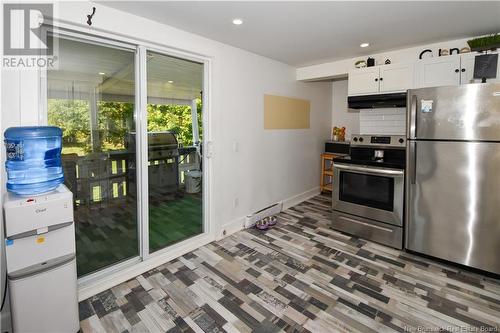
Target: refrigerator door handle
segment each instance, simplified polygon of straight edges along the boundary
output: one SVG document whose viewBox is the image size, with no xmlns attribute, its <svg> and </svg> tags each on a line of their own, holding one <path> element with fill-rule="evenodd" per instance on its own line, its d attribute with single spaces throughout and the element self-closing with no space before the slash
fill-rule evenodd
<svg viewBox="0 0 500 333">
<path fill-rule="evenodd" d="M 410 141 L 409 144 L 409 154 L 410 158 L 409 161 L 409 165 L 410 171 L 409 169 L 410 184 L 415 184 L 416 182 L 416 142 L 414 141 Z"/>
<path fill-rule="evenodd" d="M 409 132 L 409 136 L 412 140 L 416 138 L 416 124 L 417 118 L 416 120 L 417 108 L 417 96 L 415 95 L 411 95 L 410 108 L 410 112 L 409 116 L 410 120 Z"/>
</svg>

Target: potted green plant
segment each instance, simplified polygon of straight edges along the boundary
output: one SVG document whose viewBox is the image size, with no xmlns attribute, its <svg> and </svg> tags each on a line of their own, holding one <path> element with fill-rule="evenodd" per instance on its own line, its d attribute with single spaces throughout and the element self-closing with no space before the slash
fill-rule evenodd
<svg viewBox="0 0 500 333">
<path fill-rule="evenodd" d="M 467 42 L 472 51 L 476 51 L 480 52 L 490 50 L 494 50 L 498 48 L 500 48 L 500 35 L 496 33 L 497 34 L 492 34 L 488 36 L 480 37 L 469 40 Z"/>
</svg>

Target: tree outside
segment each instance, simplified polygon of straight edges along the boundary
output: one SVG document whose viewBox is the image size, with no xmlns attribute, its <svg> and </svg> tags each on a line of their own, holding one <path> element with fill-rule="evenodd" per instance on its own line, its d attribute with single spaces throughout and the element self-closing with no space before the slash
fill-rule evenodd
<svg viewBox="0 0 500 333">
<path fill-rule="evenodd" d="M 135 131 L 133 118 L 134 110 L 134 104 L 121 102 L 107 102 L 101 101 L 97 103 L 98 114 L 97 121 L 100 147 L 92 147 L 91 131 L 90 106 L 88 101 L 79 100 L 49 99 L 48 104 L 48 124 L 62 128 L 63 134 L 63 154 L 75 153 L 81 156 L 94 152 L 124 150 L 127 133 Z M 172 131 L 176 134 L 178 142 L 184 146 L 193 145 L 193 136 L 191 122 L 191 107 L 187 105 L 171 105 L 147 104 L 148 118 L 148 132 L 167 131 Z M 197 99 L 198 125 L 200 132 L 200 141 L 202 137 L 202 106 L 201 99 Z"/>
</svg>

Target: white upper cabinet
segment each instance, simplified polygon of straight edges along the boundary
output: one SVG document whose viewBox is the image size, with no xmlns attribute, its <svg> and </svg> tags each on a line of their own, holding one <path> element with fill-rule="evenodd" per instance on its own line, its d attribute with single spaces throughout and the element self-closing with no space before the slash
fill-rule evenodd
<svg viewBox="0 0 500 333">
<path fill-rule="evenodd" d="M 461 84 L 473 83 L 475 82 L 473 78 L 474 70 L 474 63 L 476 54 L 472 54 L 471 53 L 462 55 L 461 56 L 460 81 Z"/>
<path fill-rule="evenodd" d="M 417 82 L 418 80 L 417 87 L 428 87 L 445 86 L 460 85 L 460 55 L 452 55 L 450 56 L 446 56 L 434 58 L 430 58 L 422 60 L 417 63 L 417 71 L 418 75 Z"/>
<path fill-rule="evenodd" d="M 448 86 L 480 82 L 482 80 L 473 78 L 475 57 L 479 54 L 475 53 L 465 53 L 419 60 L 415 63 L 400 63 L 349 70 L 348 77 L 348 96 L 375 94 L 382 93 L 403 92 L 408 89 L 429 87 Z M 488 82 L 500 82 L 500 57 L 499 55 L 497 70 L 497 79 L 487 79 Z"/>
<path fill-rule="evenodd" d="M 379 83 L 380 83 L 379 90 L 381 92 L 396 92 L 405 91 L 408 89 L 414 88 L 414 68 L 413 64 L 392 64 L 388 65 L 380 66 Z"/>
<path fill-rule="evenodd" d="M 414 87 L 414 68 L 413 64 L 391 64 L 379 66 L 369 67 L 359 69 L 351 70 L 348 75 L 348 95 L 363 95 L 370 94 L 407 91 L 406 90 Z"/>
<path fill-rule="evenodd" d="M 467 53 L 465 54 L 439 57 L 440 58 L 431 58 L 420 60 L 417 64 L 417 87 L 425 87 L 448 86 L 473 83 L 477 83 L 481 81 L 480 79 L 474 79 L 474 69 L 475 57 L 479 54 L 475 53 Z M 500 56 L 497 68 L 497 79 L 488 79 L 488 82 L 500 82 Z"/>
<path fill-rule="evenodd" d="M 379 92 L 379 67 L 368 67 L 359 69 L 351 70 L 348 75 L 348 95 L 356 95 L 373 94 Z"/>
</svg>

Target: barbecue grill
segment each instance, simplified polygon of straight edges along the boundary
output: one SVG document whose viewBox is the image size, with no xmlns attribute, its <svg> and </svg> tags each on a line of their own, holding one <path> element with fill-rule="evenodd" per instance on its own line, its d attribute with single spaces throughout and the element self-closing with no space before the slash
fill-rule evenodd
<svg viewBox="0 0 500 333">
<path fill-rule="evenodd" d="M 148 132 L 148 163 L 149 189 L 154 191 L 159 194 L 163 195 L 171 193 L 177 194 L 179 187 L 179 157 L 178 142 L 174 133 L 169 131 L 164 131 L 160 132 Z M 133 132 L 128 135 L 127 142 L 127 148 L 130 147 L 132 151 L 135 151 L 136 133 Z"/>
</svg>

